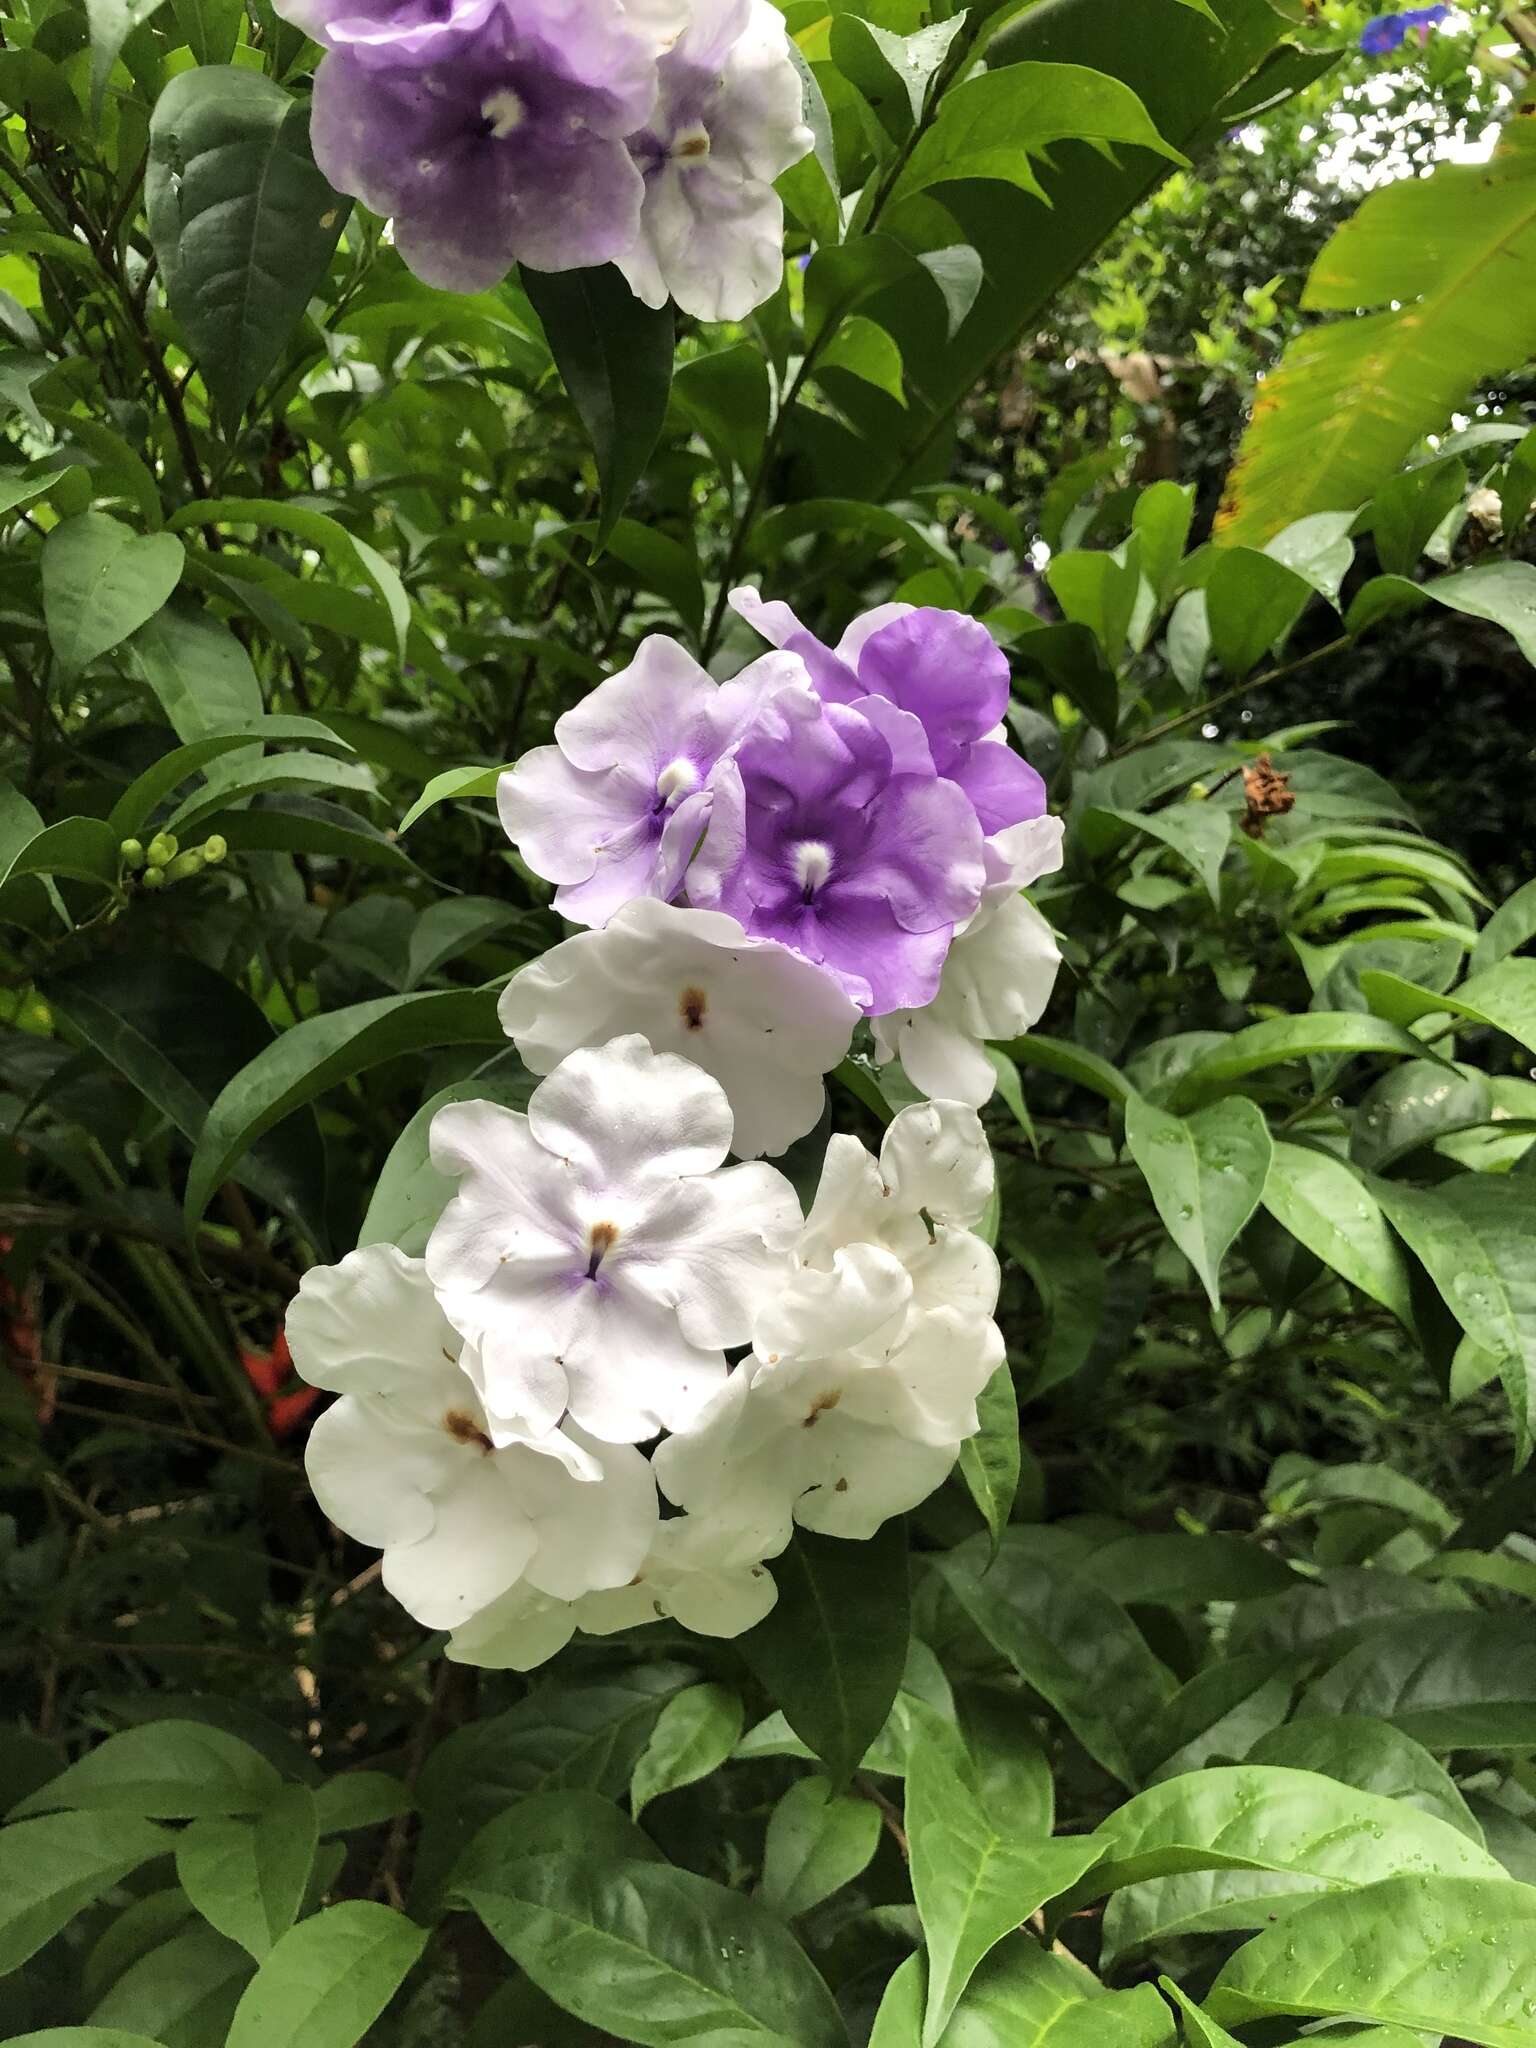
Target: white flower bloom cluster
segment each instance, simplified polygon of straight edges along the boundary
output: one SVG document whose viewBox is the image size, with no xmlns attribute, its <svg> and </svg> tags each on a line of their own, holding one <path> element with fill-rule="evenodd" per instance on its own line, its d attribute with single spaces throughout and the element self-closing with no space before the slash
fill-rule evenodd
<svg viewBox="0 0 1536 2048">
<path fill-rule="evenodd" d="M 452 1630 L 447 1654 L 464 1662 L 527 1669 L 555 1653 L 577 1629 L 597 1635 L 666 1617 L 700 1633 L 729 1637 L 758 1622 L 776 1598 L 770 1565 L 798 1524 L 838 1536 L 865 1537 L 941 1483 L 976 1424 L 975 1397 L 1002 1362 L 996 1258 L 973 1230 L 992 1196 L 991 1155 L 975 1111 L 953 1101 L 915 1104 L 891 1122 L 878 1161 L 852 1136 L 834 1136 L 809 1218 L 781 1173 L 764 1163 L 725 1164 L 734 1133 L 726 1089 L 701 1066 L 629 1033 L 559 1059 L 521 1114 L 481 1101 L 445 1107 L 432 1124 L 432 1165 L 459 1182 L 420 1260 L 376 1244 L 307 1275 L 287 1319 L 288 1344 L 304 1378 L 341 1395 L 313 1428 L 306 1462 L 319 1503 L 342 1530 L 383 1550 L 383 1583 L 423 1625 Z"/>
</svg>

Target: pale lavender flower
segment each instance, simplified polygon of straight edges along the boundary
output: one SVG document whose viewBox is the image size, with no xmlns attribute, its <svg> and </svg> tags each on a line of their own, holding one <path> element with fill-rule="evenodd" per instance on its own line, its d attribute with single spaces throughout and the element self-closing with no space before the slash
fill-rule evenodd
<svg viewBox="0 0 1536 2048">
<path fill-rule="evenodd" d="M 312 136 L 317 163 L 331 183 L 394 221 L 395 242 L 406 262 L 426 283 L 471 292 L 495 285 L 516 261 L 550 272 L 599 264 L 616 258 L 636 240 L 644 184 L 623 140 L 651 117 L 657 88 L 656 38 L 616 0 L 343 0 L 288 0 L 286 12 L 328 47 L 315 81 Z"/>
</svg>

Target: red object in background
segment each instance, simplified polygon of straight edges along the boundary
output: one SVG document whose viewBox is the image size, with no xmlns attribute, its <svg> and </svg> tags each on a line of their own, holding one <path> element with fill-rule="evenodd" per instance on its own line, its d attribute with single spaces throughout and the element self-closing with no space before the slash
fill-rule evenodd
<svg viewBox="0 0 1536 2048">
<path fill-rule="evenodd" d="M 6 1275 L 0 1274 L 0 1353 L 35 1395 L 37 1419 L 44 1424 L 52 1419 L 57 1391 L 56 1375 L 42 1366 L 41 1337 L 37 1317 L 39 1291 L 35 1278 L 19 1290 Z M 8 1256 L 14 1248 L 14 1237 L 0 1234 L 0 1259 Z"/>
<path fill-rule="evenodd" d="M 320 1390 L 305 1385 L 288 1392 L 281 1391 L 293 1377 L 293 1366 L 285 1330 L 279 1329 L 270 1352 L 241 1351 L 240 1359 L 247 1376 L 265 1404 L 269 1428 L 275 1440 L 283 1441 L 297 1430 L 320 1397 Z"/>
</svg>

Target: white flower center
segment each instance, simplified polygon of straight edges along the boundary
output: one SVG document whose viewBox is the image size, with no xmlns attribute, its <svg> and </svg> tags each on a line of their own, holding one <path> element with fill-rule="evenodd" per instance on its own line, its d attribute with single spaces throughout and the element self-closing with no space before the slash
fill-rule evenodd
<svg viewBox="0 0 1536 2048">
<path fill-rule="evenodd" d="M 657 777 L 656 788 L 658 797 L 670 807 L 695 788 L 699 781 L 698 770 L 692 761 L 685 757 L 678 757 L 665 766 Z"/>
<path fill-rule="evenodd" d="M 834 866 L 831 850 L 821 841 L 807 840 L 795 845 L 791 858 L 792 870 L 806 901 L 810 900 L 817 890 L 827 882 Z"/>
<path fill-rule="evenodd" d="M 505 87 L 487 96 L 481 106 L 482 117 L 490 124 L 488 132 L 493 139 L 506 139 L 520 127 L 525 117 L 525 108 L 518 94 L 509 87 Z"/>
<path fill-rule="evenodd" d="M 693 123 L 679 131 L 673 139 L 669 153 L 672 160 L 683 167 L 695 167 L 708 161 L 711 150 L 711 141 L 707 130 L 702 123 Z"/>
</svg>

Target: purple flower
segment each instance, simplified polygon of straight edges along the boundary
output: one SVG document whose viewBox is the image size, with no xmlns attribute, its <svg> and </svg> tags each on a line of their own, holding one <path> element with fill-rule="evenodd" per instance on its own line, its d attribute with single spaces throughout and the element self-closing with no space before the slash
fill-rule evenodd
<svg viewBox="0 0 1536 2048">
<path fill-rule="evenodd" d="M 805 661 L 818 694 L 828 702 L 855 706 L 878 725 L 906 767 L 919 769 L 926 759 L 937 775 L 958 784 L 970 798 L 983 832 L 988 836 L 1045 813 L 1047 795 L 1040 776 L 1007 745 L 999 730 L 1010 697 L 1008 661 L 980 622 L 953 611 L 893 604 L 879 607 L 856 620 L 833 651 L 813 637 L 784 603 L 765 603 L 754 590 L 734 591 L 732 605 L 766 638 Z"/>
<path fill-rule="evenodd" d="M 1360 36 L 1360 47 L 1366 54 L 1379 55 L 1388 54 L 1400 48 L 1409 33 L 1417 28 L 1426 39 L 1429 30 L 1444 21 L 1450 12 L 1449 5 L 1440 4 L 1384 14 L 1369 21 Z"/>
<path fill-rule="evenodd" d="M 766 655 L 730 683 L 718 684 L 682 649 L 660 635 L 645 639 L 629 668 L 602 683 L 555 724 L 555 745 L 534 749 L 499 780 L 498 801 L 503 827 L 533 872 L 558 884 L 555 909 L 575 922 L 600 927 L 624 904 L 640 896 L 671 900 L 711 817 L 719 768 L 752 724 L 764 699 L 783 686 L 806 697 L 803 666 L 790 655 Z"/>
<path fill-rule="evenodd" d="M 955 783 L 900 761 L 884 731 L 859 708 L 820 700 L 809 690 L 784 690 L 769 701 L 717 780 L 709 833 L 687 876 L 692 903 L 729 912 L 753 935 L 777 939 L 828 970 L 870 1015 L 921 1007 L 933 997 L 955 926 L 976 911 L 984 881 L 983 836 L 970 799 Z"/>
<path fill-rule="evenodd" d="M 649 119 L 657 92 L 656 51 L 614 0 L 342 0 L 287 0 L 292 17 L 329 47 L 315 81 L 312 135 L 317 163 L 331 183 L 395 222 L 395 242 L 408 266 L 427 283 L 464 292 L 491 287 L 517 262 L 552 271 L 601 264 L 621 254 L 636 239 L 644 184 L 623 139 Z"/>
</svg>

